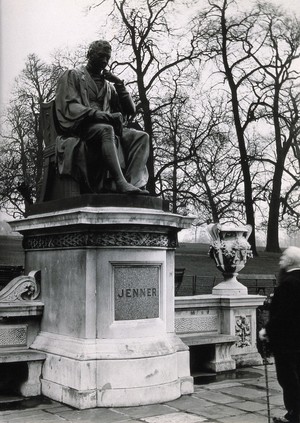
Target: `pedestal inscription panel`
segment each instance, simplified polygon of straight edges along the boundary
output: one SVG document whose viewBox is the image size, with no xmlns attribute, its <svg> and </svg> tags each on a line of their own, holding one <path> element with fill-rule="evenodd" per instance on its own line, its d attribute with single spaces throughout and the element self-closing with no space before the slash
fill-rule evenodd
<svg viewBox="0 0 300 423">
<path fill-rule="evenodd" d="M 159 297 L 160 275 L 160 265 L 113 265 L 115 304 L 115 320 L 131 320 L 155 318 L 159 318 Z"/>
</svg>

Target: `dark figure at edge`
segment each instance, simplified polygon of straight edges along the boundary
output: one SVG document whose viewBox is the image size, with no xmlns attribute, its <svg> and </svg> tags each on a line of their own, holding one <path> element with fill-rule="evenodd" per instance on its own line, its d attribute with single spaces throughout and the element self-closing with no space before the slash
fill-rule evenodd
<svg viewBox="0 0 300 423">
<path fill-rule="evenodd" d="M 269 320 L 265 328 L 260 331 L 259 335 L 261 340 L 269 342 L 270 348 L 274 356 L 278 382 L 282 388 L 284 404 L 287 411 L 284 417 L 273 417 L 274 423 L 300 423 L 300 248 L 294 247 L 288 247 L 281 256 L 279 263 L 280 268 L 279 285 L 275 290 L 270 306 L 270 313 Z"/>
</svg>

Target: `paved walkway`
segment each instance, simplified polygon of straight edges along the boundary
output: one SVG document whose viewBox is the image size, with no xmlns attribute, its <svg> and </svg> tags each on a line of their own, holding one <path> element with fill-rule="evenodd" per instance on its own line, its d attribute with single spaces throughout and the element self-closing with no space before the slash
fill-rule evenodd
<svg viewBox="0 0 300 423">
<path fill-rule="evenodd" d="M 0 423 L 39 423 L 44 422 L 51 423 L 64 422 L 105 423 L 198 423 L 202 422 L 215 423 L 268 423 L 265 376 L 263 365 L 244 369 L 240 369 L 233 373 L 219 376 L 213 380 L 204 378 L 195 378 L 195 392 L 191 395 L 184 396 L 176 400 L 166 403 L 146 406 L 83 410 L 79 411 L 54 401 L 46 399 L 39 401 L 33 400 L 27 401 L 21 405 L 4 405 L 0 403 Z M 268 376 L 270 392 L 270 407 L 272 416 L 280 416 L 284 414 L 284 410 L 281 390 L 276 380 L 274 365 L 268 365 Z"/>
</svg>

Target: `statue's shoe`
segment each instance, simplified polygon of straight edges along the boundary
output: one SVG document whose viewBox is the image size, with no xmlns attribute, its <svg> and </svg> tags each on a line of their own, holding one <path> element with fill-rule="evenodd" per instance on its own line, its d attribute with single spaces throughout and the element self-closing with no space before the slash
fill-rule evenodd
<svg viewBox="0 0 300 423">
<path fill-rule="evenodd" d="M 116 189 L 118 193 L 131 194 L 143 194 L 143 191 L 140 189 L 129 183 L 125 181 L 120 181 L 122 182 L 116 182 Z"/>
<path fill-rule="evenodd" d="M 141 193 L 139 194 L 145 195 L 149 195 L 150 193 L 145 187 L 141 187 L 140 189 Z"/>
</svg>

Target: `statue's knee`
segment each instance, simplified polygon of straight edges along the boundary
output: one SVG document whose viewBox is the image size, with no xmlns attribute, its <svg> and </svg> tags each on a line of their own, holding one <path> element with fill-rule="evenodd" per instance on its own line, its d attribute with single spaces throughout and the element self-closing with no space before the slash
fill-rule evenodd
<svg viewBox="0 0 300 423">
<path fill-rule="evenodd" d="M 146 133 L 144 133 L 142 139 L 142 141 L 144 149 L 148 151 L 150 147 L 150 139 L 148 134 Z"/>
<path fill-rule="evenodd" d="M 114 139 L 114 130 L 112 126 L 107 124 L 103 124 L 99 125 L 99 133 L 101 136 L 105 136 L 106 139 L 109 138 L 113 141 Z"/>
<path fill-rule="evenodd" d="M 142 144 L 145 148 L 149 146 L 149 135 L 145 132 L 140 132 L 140 141 L 139 139 L 140 144 Z"/>
</svg>

